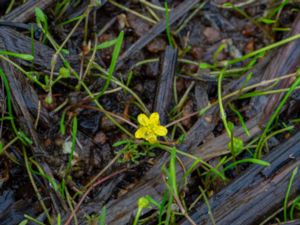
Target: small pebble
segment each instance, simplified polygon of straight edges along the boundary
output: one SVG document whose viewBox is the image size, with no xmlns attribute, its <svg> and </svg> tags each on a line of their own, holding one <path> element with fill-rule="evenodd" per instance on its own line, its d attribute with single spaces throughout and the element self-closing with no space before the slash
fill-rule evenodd
<svg viewBox="0 0 300 225">
<path fill-rule="evenodd" d="M 98 132 L 95 136 L 93 140 L 94 142 L 98 144 L 102 144 L 106 143 L 107 139 L 108 139 L 106 135 L 104 135 L 106 134 L 102 132 Z"/>
<path fill-rule="evenodd" d="M 216 29 L 212 27 L 206 27 L 204 30 L 204 35 L 209 43 L 213 43 L 219 41 L 221 38 L 220 32 Z"/>
<path fill-rule="evenodd" d="M 166 43 L 164 39 L 158 38 L 154 40 L 149 44 L 147 46 L 147 50 L 152 53 L 158 53 L 164 51 L 166 47 Z"/>
</svg>

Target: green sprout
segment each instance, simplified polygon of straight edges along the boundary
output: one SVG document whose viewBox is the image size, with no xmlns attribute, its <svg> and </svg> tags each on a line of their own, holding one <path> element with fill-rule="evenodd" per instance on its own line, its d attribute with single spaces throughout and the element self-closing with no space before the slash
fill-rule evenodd
<svg viewBox="0 0 300 225">
<path fill-rule="evenodd" d="M 139 218 L 143 209 L 148 207 L 150 202 L 149 202 L 148 198 L 144 197 L 142 197 L 138 199 L 138 208 L 137 213 L 135 217 L 135 219 L 133 225 L 137 225 L 138 223 Z"/>
</svg>

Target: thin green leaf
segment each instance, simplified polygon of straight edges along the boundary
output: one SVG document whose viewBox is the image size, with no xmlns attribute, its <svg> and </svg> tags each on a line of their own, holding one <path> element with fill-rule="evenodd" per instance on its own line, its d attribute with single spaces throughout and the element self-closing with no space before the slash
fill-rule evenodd
<svg viewBox="0 0 300 225">
<path fill-rule="evenodd" d="M 290 220 L 294 220 L 294 212 L 295 208 L 298 208 L 299 210 L 300 196 L 299 196 L 294 200 L 293 201 L 290 211 Z"/>
<path fill-rule="evenodd" d="M 243 129 L 247 136 L 250 136 L 250 133 L 243 118 L 243 117 L 239 111 L 231 104 L 229 104 L 230 109 L 236 114 L 239 119 L 240 122 Z"/>
<path fill-rule="evenodd" d="M 175 43 L 173 38 L 171 34 L 169 23 L 169 13 L 168 4 L 166 0 L 165 3 L 165 12 L 166 28 L 166 32 L 168 40 L 170 46 L 174 48 L 175 47 Z"/>
<path fill-rule="evenodd" d="M 160 204 L 154 199 L 151 197 L 151 196 L 147 195 L 144 197 L 153 205 L 158 208 L 160 208 Z"/>
<path fill-rule="evenodd" d="M 43 25 L 47 24 L 47 18 L 45 14 L 44 13 L 40 8 L 36 7 L 35 10 L 35 14 L 38 24 L 41 23 L 39 24 L 43 23 Z"/>
<path fill-rule="evenodd" d="M 104 206 L 101 211 L 101 213 L 99 217 L 99 223 L 98 221 L 99 225 L 105 225 L 107 211 L 105 206 Z"/>
<path fill-rule="evenodd" d="M 60 131 L 61 135 L 65 135 L 65 129 L 66 131 L 65 126 L 65 119 L 66 111 L 63 111 L 60 121 Z"/>
<path fill-rule="evenodd" d="M 236 161 L 227 166 L 223 169 L 223 172 L 229 169 L 234 167 L 239 164 L 246 163 L 251 163 L 256 164 L 262 166 L 266 166 L 264 167 L 270 166 L 270 163 L 266 161 L 258 159 L 250 158 L 246 158 L 248 159 L 244 159 Z"/>
<path fill-rule="evenodd" d="M 172 148 L 171 150 L 171 154 L 169 166 L 168 175 L 168 181 L 174 195 L 174 196 L 178 197 L 177 183 L 176 180 L 176 148 Z"/>
<path fill-rule="evenodd" d="M 226 66 L 231 65 L 240 62 L 257 55 L 260 54 L 264 54 L 265 52 L 283 45 L 295 40 L 299 39 L 300 38 L 300 34 L 296 34 L 287 38 L 274 43 L 266 46 L 262 48 L 251 52 L 241 57 L 230 60 L 225 62 L 224 64 L 228 65 Z"/>
<path fill-rule="evenodd" d="M 33 61 L 34 59 L 34 57 L 32 55 L 28 54 L 18 53 L 12 52 L 1 50 L 0 51 L 0 55 L 5 55 L 17 58 L 28 61 Z"/>
<path fill-rule="evenodd" d="M 118 147 L 122 145 L 126 144 L 131 141 L 129 140 L 119 140 L 121 141 L 117 141 L 117 142 L 113 144 L 113 147 Z"/>
<path fill-rule="evenodd" d="M 69 158 L 68 165 L 68 169 L 70 169 L 72 164 L 73 155 L 75 150 L 76 140 L 77 133 L 78 123 L 78 121 L 76 115 L 73 119 L 72 124 L 72 145 L 71 152 Z"/>
<path fill-rule="evenodd" d="M 14 132 L 23 143 L 27 145 L 28 144 L 32 144 L 32 141 L 22 132 L 17 129 L 14 119 L 12 110 L 11 99 L 11 92 L 9 83 L 7 78 L 6 75 L 0 67 L 0 77 L 2 78 L 4 86 L 6 92 L 7 100 L 7 109 L 9 116 L 10 118 L 11 116 L 11 125 Z"/>
<path fill-rule="evenodd" d="M 269 24 L 273 24 L 276 23 L 276 20 L 274 20 L 266 18 L 259 18 L 258 21 L 269 25 Z"/>
<path fill-rule="evenodd" d="M 293 171 L 291 175 L 291 177 L 289 181 L 287 191 L 285 196 L 283 209 L 284 211 L 284 222 L 287 222 L 287 216 L 288 200 L 289 196 L 293 182 L 296 175 L 298 171 L 298 167 L 296 167 Z"/>
<path fill-rule="evenodd" d="M 199 63 L 199 68 L 202 69 L 206 69 L 213 68 L 213 66 L 207 63 Z"/>
<path fill-rule="evenodd" d="M 112 40 L 106 41 L 102 43 L 101 43 L 98 45 L 96 47 L 97 50 L 102 49 L 108 48 L 116 44 L 117 40 L 118 39 L 114 39 Z"/>
<path fill-rule="evenodd" d="M 29 221 L 26 219 L 22 221 L 17 225 L 24 225 L 28 224 Z"/>
<path fill-rule="evenodd" d="M 109 85 L 114 72 L 116 67 L 117 62 L 122 46 L 124 36 L 124 32 L 122 30 L 119 35 L 115 44 L 115 47 L 112 56 L 111 64 L 110 65 L 107 78 L 103 88 L 99 94 L 98 93 L 97 98 L 101 97 L 107 89 Z"/>
<path fill-rule="evenodd" d="M 263 132 L 260 137 L 256 150 L 255 155 L 256 158 L 261 158 L 261 154 L 264 142 L 264 140 L 272 125 L 275 120 L 280 113 L 283 107 L 290 96 L 295 89 L 299 86 L 300 82 L 300 77 L 297 77 L 297 78 L 291 86 L 277 107 L 267 123 Z M 298 75 L 300 72 L 300 71 L 297 71 Z"/>
</svg>

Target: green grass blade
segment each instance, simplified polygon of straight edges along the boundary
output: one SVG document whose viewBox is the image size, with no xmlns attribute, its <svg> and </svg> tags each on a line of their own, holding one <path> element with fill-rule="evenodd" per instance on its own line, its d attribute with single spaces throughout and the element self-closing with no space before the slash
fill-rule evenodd
<svg viewBox="0 0 300 225">
<path fill-rule="evenodd" d="M 96 48 L 98 50 L 108 48 L 116 44 L 117 40 L 115 39 L 113 40 L 111 40 L 103 42 L 97 45 Z"/>
<path fill-rule="evenodd" d="M 6 76 L 6 75 L 0 67 L 0 77 L 2 78 L 4 86 L 6 92 L 7 100 L 7 109 L 9 116 L 11 119 L 11 125 L 13 130 L 16 135 L 23 143 L 24 144 L 32 144 L 32 141 L 22 132 L 17 129 L 14 119 L 12 110 L 11 99 L 11 92 L 8 80 Z"/>
<path fill-rule="evenodd" d="M 175 46 L 174 40 L 172 36 L 170 31 L 169 20 L 169 13 L 168 4 L 166 0 L 165 5 L 165 12 L 166 28 L 166 32 L 168 40 L 170 46 L 174 48 Z"/>
<path fill-rule="evenodd" d="M 0 50 L 0 54 L 3 55 L 9 56 L 17 58 L 28 61 L 33 61 L 34 59 L 33 55 L 20 53 L 11 52 L 2 50 Z"/>
<path fill-rule="evenodd" d="M 239 58 L 233 59 L 234 60 L 225 61 L 226 66 L 227 65 L 231 65 L 245 60 L 254 56 L 258 54 L 260 54 L 277 47 L 281 46 L 290 42 L 296 40 L 300 38 L 300 34 L 297 34 L 292 36 L 277 42 L 269 45 L 260 49 L 257 50 L 249 53 Z"/>
<path fill-rule="evenodd" d="M 222 98 L 222 81 L 224 74 L 224 70 L 222 70 L 218 78 L 218 100 L 220 111 L 221 118 L 223 122 L 224 126 L 228 136 L 231 137 L 232 135 L 231 130 L 230 130 L 227 122 L 226 115 L 223 105 Z"/>
<path fill-rule="evenodd" d="M 288 99 L 294 90 L 299 86 L 300 82 L 300 77 L 298 76 L 297 78 L 291 86 L 289 90 L 288 90 L 286 94 L 281 101 L 275 111 L 271 116 L 265 127 L 264 131 L 260 137 L 256 150 L 255 155 L 256 158 L 261 158 L 261 154 L 263 146 L 264 140 L 271 127 L 271 126 L 281 111 L 281 110 Z M 297 73 L 299 73 L 298 70 Z"/>
<path fill-rule="evenodd" d="M 171 154 L 169 168 L 169 175 L 168 179 L 170 183 L 169 182 L 171 189 L 172 187 L 172 191 L 174 195 L 174 196 L 178 197 L 177 183 L 176 180 L 176 148 L 172 148 L 171 150 Z"/>
<path fill-rule="evenodd" d="M 288 185 L 287 191 L 285 196 L 283 209 L 284 211 L 284 222 L 287 222 L 287 213 L 288 203 L 288 199 L 291 189 L 294 179 L 298 171 L 298 167 L 296 167 L 293 171 L 290 179 Z"/>
<path fill-rule="evenodd" d="M 224 172 L 229 169 L 234 167 L 239 164 L 246 163 L 251 163 L 256 164 L 262 166 L 266 166 L 264 167 L 270 166 L 270 163 L 266 161 L 258 159 L 250 158 L 246 158 L 248 159 L 244 159 L 236 161 L 227 166 L 223 169 L 223 173 Z"/>
<path fill-rule="evenodd" d="M 294 211 L 297 206 L 299 206 L 300 200 L 300 196 L 299 196 L 293 201 L 290 211 L 290 220 L 294 220 Z"/>
<path fill-rule="evenodd" d="M 65 119 L 66 111 L 64 110 L 61 117 L 60 122 L 60 131 L 61 135 L 65 135 L 65 129 L 66 131 L 65 124 Z"/>
<path fill-rule="evenodd" d="M 111 63 L 109 69 L 108 75 L 105 83 L 104 86 L 101 91 L 97 96 L 97 98 L 101 97 L 107 89 L 109 85 L 114 72 L 116 67 L 117 62 L 122 46 L 124 36 L 124 32 L 122 31 L 121 31 L 116 41 L 115 46 L 112 57 Z"/>
<path fill-rule="evenodd" d="M 104 206 L 101 211 L 101 213 L 99 217 L 99 221 L 98 224 L 101 225 L 105 225 L 107 211 L 105 206 Z"/>
<path fill-rule="evenodd" d="M 239 119 L 239 120 L 244 131 L 249 138 L 250 134 L 250 133 L 243 118 L 243 117 L 239 111 L 230 103 L 229 106 L 232 111 L 236 114 Z"/>
<path fill-rule="evenodd" d="M 75 150 L 76 142 L 77 130 L 78 126 L 78 122 L 77 117 L 74 117 L 72 123 L 72 145 L 71 152 L 70 154 L 67 169 L 68 167 L 67 171 L 69 171 L 71 167 L 72 163 L 73 155 Z"/>
</svg>

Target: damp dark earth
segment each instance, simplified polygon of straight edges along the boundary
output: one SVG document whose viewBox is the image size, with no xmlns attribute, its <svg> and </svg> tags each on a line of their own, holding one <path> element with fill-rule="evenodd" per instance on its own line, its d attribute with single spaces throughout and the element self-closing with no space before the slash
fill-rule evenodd
<svg viewBox="0 0 300 225">
<path fill-rule="evenodd" d="M 0 225 L 216 225 L 296 225 L 300 223 L 300 98 L 300 0 L 129 0 L 0 0 Z"/>
</svg>

